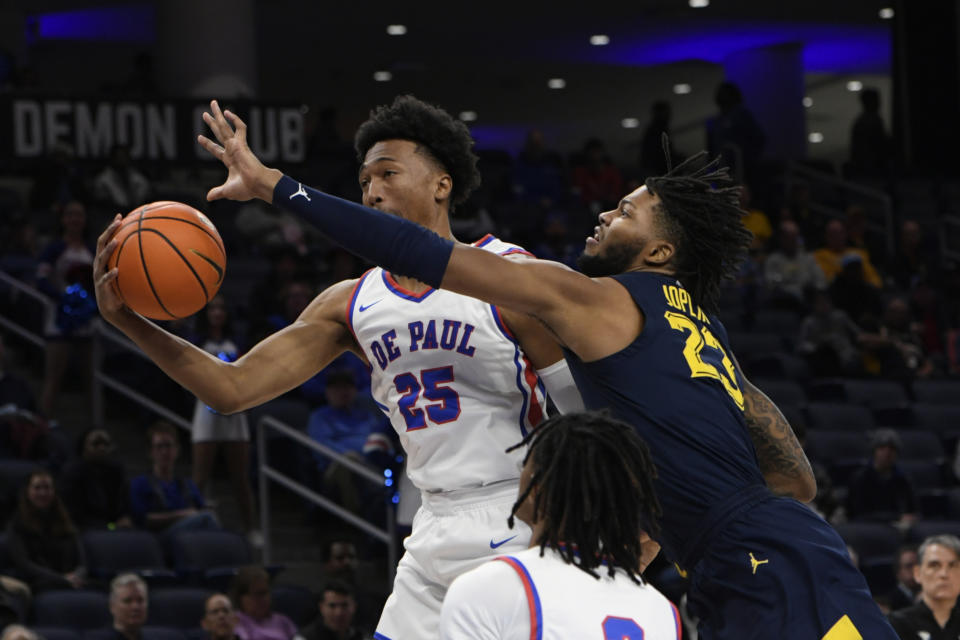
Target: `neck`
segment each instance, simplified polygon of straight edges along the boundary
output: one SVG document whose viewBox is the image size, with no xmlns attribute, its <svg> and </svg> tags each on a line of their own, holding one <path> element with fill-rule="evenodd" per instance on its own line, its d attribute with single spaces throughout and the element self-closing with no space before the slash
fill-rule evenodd
<svg viewBox="0 0 960 640">
<path fill-rule="evenodd" d="M 529 548 L 539 547 L 543 539 L 546 535 L 546 526 L 542 520 L 532 525 L 532 530 L 531 541 Z"/>
<path fill-rule="evenodd" d="M 153 475 L 162 480 L 168 482 L 172 480 L 174 475 L 174 466 L 161 466 L 155 465 L 153 468 Z"/>
<path fill-rule="evenodd" d="M 944 627 L 949 619 L 952 611 L 956 604 L 956 599 L 949 600 L 932 598 L 924 593 L 921 598 L 933 614 L 940 627 Z"/>
<path fill-rule="evenodd" d="M 130 640 L 138 640 L 140 637 L 140 627 L 126 627 L 120 624 L 114 623 L 114 628 L 117 632 L 126 638 Z"/>
</svg>

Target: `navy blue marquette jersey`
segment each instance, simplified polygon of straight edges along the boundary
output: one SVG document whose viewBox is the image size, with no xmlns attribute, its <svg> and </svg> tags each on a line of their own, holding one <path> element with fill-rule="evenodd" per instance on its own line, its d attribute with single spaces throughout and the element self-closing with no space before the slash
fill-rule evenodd
<svg viewBox="0 0 960 640">
<path fill-rule="evenodd" d="M 896 636 L 873 601 L 862 576 L 850 563 L 843 541 L 825 521 L 794 499 L 774 497 L 766 487 L 744 417 L 743 380 L 733 361 L 725 329 L 715 316 L 703 313 L 675 277 L 646 272 L 631 272 L 614 277 L 628 291 L 645 318 L 644 328 L 636 340 L 621 351 L 596 361 L 584 362 L 567 352 L 569 365 L 588 409 L 609 408 L 614 416 L 633 425 L 649 446 L 658 471 L 657 488 L 663 511 L 659 541 L 668 557 L 689 576 L 688 602 L 699 619 L 702 640 L 724 639 L 833 640 L 896 640 Z"/>
</svg>

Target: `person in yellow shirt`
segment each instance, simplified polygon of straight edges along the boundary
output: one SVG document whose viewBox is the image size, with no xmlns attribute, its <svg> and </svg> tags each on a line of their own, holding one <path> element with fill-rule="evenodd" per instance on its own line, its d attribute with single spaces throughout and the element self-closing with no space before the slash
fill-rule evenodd
<svg viewBox="0 0 960 640">
<path fill-rule="evenodd" d="M 874 287 L 879 288 L 883 285 L 880 276 L 870 261 L 869 253 L 862 249 L 847 246 L 847 237 L 846 230 L 842 222 L 838 220 L 833 220 L 827 224 L 825 231 L 825 246 L 813 252 L 814 258 L 826 277 L 828 283 L 831 283 L 842 270 L 844 265 L 844 258 L 851 256 L 858 256 L 862 264 L 864 281 Z"/>
</svg>

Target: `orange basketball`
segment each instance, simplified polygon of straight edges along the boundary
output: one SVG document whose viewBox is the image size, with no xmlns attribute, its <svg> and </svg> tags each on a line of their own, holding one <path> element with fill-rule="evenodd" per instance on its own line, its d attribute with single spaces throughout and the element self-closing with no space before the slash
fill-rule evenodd
<svg viewBox="0 0 960 640">
<path fill-rule="evenodd" d="M 143 316 L 159 320 L 169 320 L 190 316 L 203 308 L 217 293 L 225 273 L 226 257 L 223 242 L 211 221 L 196 209 L 178 202 L 158 201 L 137 208 L 126 216 L 115 236 L 119 243 L 109 259 L 108 268 L 118 267 L 118 275 L 113 284 L 126 305 Z"/>
</svg>

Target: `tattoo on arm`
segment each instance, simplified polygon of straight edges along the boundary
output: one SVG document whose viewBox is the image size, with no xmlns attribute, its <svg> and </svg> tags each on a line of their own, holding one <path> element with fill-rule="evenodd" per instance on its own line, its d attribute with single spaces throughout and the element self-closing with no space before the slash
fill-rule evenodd
<svg viewBox="0 0 960 640">
<path fill-rule="evenodd" d="M 791 427 L 776 405 L 759 390 L 747 384 L 744 397 L 745 403 L 744 417 L 754 445 L 761 471 L 773 490 L 778 493 L 776 481 L 780 476 L 784 481 L 797 480 L 814 482 L 812 468 Z"/>
</svg>

